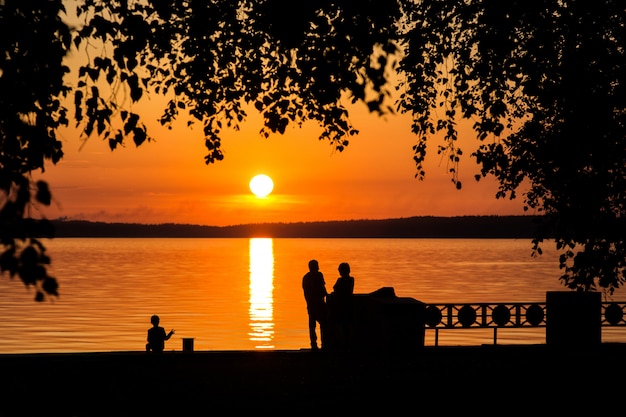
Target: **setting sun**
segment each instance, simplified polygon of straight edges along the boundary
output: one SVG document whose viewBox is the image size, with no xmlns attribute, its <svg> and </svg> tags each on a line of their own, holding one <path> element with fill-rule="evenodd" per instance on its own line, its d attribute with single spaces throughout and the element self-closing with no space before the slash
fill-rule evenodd
<svg viewBox="0 0 626 417">
<path fill-rule="evenodd" d="M 263 198 L 267 196 L 272 192 L 274 185 L 272 179 L 268 176 L 263 174 L 259 174 L 252 178 L 249 184 L 251 192 L 259 198 Z"/>
</svg>

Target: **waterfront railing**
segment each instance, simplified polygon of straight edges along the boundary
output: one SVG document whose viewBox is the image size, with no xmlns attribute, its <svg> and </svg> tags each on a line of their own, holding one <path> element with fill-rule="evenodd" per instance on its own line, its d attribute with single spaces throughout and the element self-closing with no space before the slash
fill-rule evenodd
<svg viewBox="0 0 626 417">
<path fill-rule="evenodd" d="M 425 309 L 425 331 L 435 331 L 434 345 L 438 346 L 439 332 L 444 330 L 465 329 L 477 328 L 482 329 L 493 329 L 493 343 L 497 345 L 497 330 L 504 328 L 535 328 L 546 327 L 546 302 L 534 302 L 532 303 L 476 303 L 454 304 L 426 304 Z M 626 301 L 613 302 L 603 302 L 601 308 L 601 327 L 613 327 L 626 326 Z"/>
</svg>

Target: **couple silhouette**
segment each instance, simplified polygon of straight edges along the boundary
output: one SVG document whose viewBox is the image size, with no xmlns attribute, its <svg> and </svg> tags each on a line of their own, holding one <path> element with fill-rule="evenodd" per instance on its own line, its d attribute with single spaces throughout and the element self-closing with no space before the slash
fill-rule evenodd
<svg viewBox="0 0 626 417">
<path fill-rule="evenodd" d="M 319 323 L 320 330 L 321 348 L 325 350 L 329 348 L 349 348 L 350 342 L 352 311 L 351 299 L 354 289 L 354 278 L 350 274 L 350 265 L 344 261 L 338 267 L 339 276 L 333 287 L 333 292 L 328 294 L 323 274 L 320 270 L 318 261 L 314 259 L 308 263 L 309 270 L 302 279 L 302 286 L 307 307 L 309 332 L 311 349 L 315 351 L 319 350 L 317 332 L 317 327 Z"/>
</svg>

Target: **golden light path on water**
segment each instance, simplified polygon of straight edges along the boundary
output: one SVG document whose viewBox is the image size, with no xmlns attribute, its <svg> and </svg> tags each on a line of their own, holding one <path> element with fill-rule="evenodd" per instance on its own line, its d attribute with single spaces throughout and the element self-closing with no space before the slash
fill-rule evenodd
<svg viewBox="0 0 626 417">
<path fill-rule="evenodd" d="M 250 283 L 249 288 L 250 292 L 249 303 L 250 330 L 249 335 L 250 340 L 256 344 L 254 348 L 265 348 L 270 349 L 274 348 L 273 340 L 274 332 L 273 309 L 273 289 L 274 267 L 273 242 L 272 238 L 252 238 L 249 242 L 249 251 L 250 263 L 249 261 Z"/>
</svg>

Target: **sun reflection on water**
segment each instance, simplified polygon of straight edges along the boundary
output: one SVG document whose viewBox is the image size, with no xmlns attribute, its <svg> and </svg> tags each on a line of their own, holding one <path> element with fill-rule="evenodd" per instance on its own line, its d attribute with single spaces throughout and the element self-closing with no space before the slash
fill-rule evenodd
<svg viewBox="0 0 626 417">
<path fill-rule="evenodd" d="M 249 336 L 250 340 L 256 344 L 255 348 L 274 348 L 273 340 L 274 334 L 273 307 L 273 287 L 274 267 L 273 242 L 271 238 L 251 238 L 249 242 L 250 270 L 250 296 L 249 300 L 250 306 L 249 312 L 250 320 L 250 331 Z"/>
</svg>

